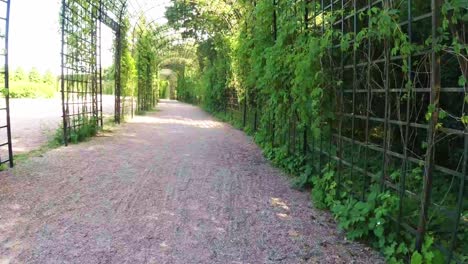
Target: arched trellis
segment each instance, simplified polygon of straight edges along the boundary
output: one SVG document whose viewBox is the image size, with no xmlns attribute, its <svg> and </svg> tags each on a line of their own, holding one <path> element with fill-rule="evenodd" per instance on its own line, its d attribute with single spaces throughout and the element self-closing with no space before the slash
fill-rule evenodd
<svg viewBox="0 0 468 264">
<path fill-rule="evenodd" d="M 155 94 L 158 89 L 158 84 L 154 85 L 151 80 L 155 79 L 150 76 L 159 76 L 158 72 L 161 70 L 161 62 L 165 60 L 168 56 L 173 56 L 174 52 L 182 47 L 194 45 L 195 44 L 184 38 L 178 32 L 173 30 L 165 24 L 160 25 L 155 22 L 159 19 L 155 18 L 149 22 L 139 16 L 131 29 L 134 47 L 132 52 L 138 64 L 138 57 L 142 55 L 139 50 L 139 41 L 143 38 L 152 40 L 150 51 L 155 57 L 150 67 L 152 69 L 150 73 L 144 66 L 138 73 L 137 96 L 138 99 L 137 106 L 138 111 L 144 111 L 148 110 L 153 106 Z M 189 56 L 183 54 L 179 52 L 179 56 Z M 153 87 L 149 87 L 153 84 Z"/>
<path fill-rule="evenodd" d="M 62 63 L 61 84 L 63 123 L 63 140 L 65 144 L 77 137 L 90 126 L 95 128 L 103 125 L 101 51 L 101 24 L 105 24 L 115 32 L 116 39 L 115 58 L 115 122 L 119 124 L 121 117 L 121 59 L 122 53 L 121 30 L 124 18 L 129 17 L 134 24 L 132 29 L 134 33 L 137 27 L 141 29 L 140 21 L 153 9 L 164 7 L 161 1 L 147 2 L 148 6 L 142 7 L 139 0 L 62 0 L 61 24 L 62 28 Z M 160 38 L 154 47 L 161 50 L 187 42 L 179 32 L 157 23 L 162 17 L 149 17 L 144 26 L 152 28 L 152 33 Z M 232 27 L 232 21 L 236 22 L 242 11 L 232 6 L 224 0 L 219 0 L 219 4 L 229 7 L 228 12 L 222 17 L 223 21 Z M 160 53 L 161 57 L 158 61 L 164 59 L 165 55 Z"/>
</svg>

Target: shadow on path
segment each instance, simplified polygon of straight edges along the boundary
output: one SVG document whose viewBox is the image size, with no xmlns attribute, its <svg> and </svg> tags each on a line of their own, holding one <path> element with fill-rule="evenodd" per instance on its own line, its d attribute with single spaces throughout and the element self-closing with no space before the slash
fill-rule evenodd
<svg viewBox="0 0 468 264">
<path fill-rule="evenodd" d="M 8 172 L 0 174 L 0 263 L 260 263 L 377 263 L 382 262 L 374 252 L 361 245 L 345 241 L 328 214 L 309 207 L 309 195 L 290 189 L 286 176 L 266 162 L 257 146 L 241 132 L 212 118 L 197 107 L 172 101 L 161 101 L 158 112 L 138 117 L 120 127 L 115 133 L 78 145 L 51 150 L 42 157 L 33 158 Z"/>
</svg>

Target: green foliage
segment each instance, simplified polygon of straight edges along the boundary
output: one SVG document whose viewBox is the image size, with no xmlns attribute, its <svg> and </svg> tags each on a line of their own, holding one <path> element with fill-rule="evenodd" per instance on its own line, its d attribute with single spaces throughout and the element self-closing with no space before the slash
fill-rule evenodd
<svg viewBox="0 0 468 264">
<path fill-rule="evenodd" d="M 313 184 L 313 174 L 315 170 L 314 166 L 309 163 L 305 163 L 307 164 L 305 165 L 299 169 L 300 173 L 299 176 L 294 178 L 292 184 L 293 187 L 297 189 L 304 189 L 312 186 Z M 305 160 L 302 161 L 303 165 Z M 297 172 L 293 172 L 294 174 Z"/>
<path fill-rule="evenodd" d="M 348 238 L 353 239 L 371 238 L 376 241 L 377 247 L 383 249 L 386 245 L 389 238 L 391 238 L 391 242 L 393 242 L 392 236 L 385 232 L 391 230 L 391 226 L 388 217 L 397 210 L 398 199 L 389 192 L 380 192 L 380 187 L 377 185 L 372 185 L 369 193 L 364 201 L 359 201 L 350 197 L 344 201 L 336 204 L 332 207 L 332 211 L 337 219 L 339 224 L 339 227 L 344 230 L 350 230 L 347 234 Z"/>
<path fill-rule="evenodd" d="M 29 73 L 28 76 L 28 80 L 33 83 L 40 83 L 42 80 L 42 78 L 40 74 L 37 69 L 33 67 Z"/>
<path fill-rule="evenodd" d="M 134 81 L 136 74 L 136 69 L 135 60 L 132 56 L 130 48 L 130 44 L 128 38 L 128 32 L 130 25 L 129 19 L 125 18 L 121 26 L 121 67 L 120 65 L 121 78 L 122 96 L 133 96 L 135 87 L 134 86 Z"/>
<path fill-rule="evenodd" d="M 24 68 L 18 67 L 15 71 L 13 75 L 13 79 L 11 80 L 16 81 L 26 81 L 27 78 L 26 75 L 25 71 L 22 69 Z"/>
<path fill-rule="evenodd" d="M 48 72 L 47 70 L 42 78 L 42 79 L 44 83 L 52 86 L 56 84 L 57 78 L 49 69 Z"/>
<path fill-rule="evenodd" d="M 99 130 L 98 120 L 91 118 L 84 117 L 80 117 L 76 119 L 71 122 L 76 123 L 82 124 L 75 129 L 71 130 L 69 134 L 69 141 L 74 144 L 76 144 L 96 135 Z"/>
<path fill-rule="evenodd" d="M 10 87 L 9 92 L 11 98 L 50 98 L 54 97 L 55 93 L 55 88 L 53 85 L 44 83 L 35 83 L 27 81 L 14 81 L 10 83 Z"/>
<path fill-rule="evenodd" d="M 158 83 L 159 89 L 159 98 L 169 98 L 169 82 L 164 80 L 160 80 Z"/>
<path fill-rule="evenodd" d="M 146 28 L 142 20 L 139 31 L 135 49 L 136 51 L 135 65 L 137 77 L 137 107 L 139 111 L 146 111 L 150 110 L 155 106 L 158 94 L 157 87 L 155 84 L 157 72 L 157 63 L 155 43 L 157 43 L 157 41 L 152 28 Z M 127 71 L 133 71 L 130 60 L 129 62 L 128 60 Z M 129 77 L 126 81 L 130 81 Z"/>
<path fill-rule="evenodd" d="M 102 83 L 102 90 L 103 94 L 110 95 L 114 95 L 115 91 L 115 81 L 111 81 L 103 80 Z"/>
<path fill-rule="evenodd" d="M 102 72 L 102 90 L 103 94 L 110 95 L 114 95 L 115 93 L 115 67 L 116 66 L 112 65 L 111 66 L 103 69 Z M 126 95 L 126 91 L 124 85 L 122 85 L 122 95 Z M 125 75 L 124 73 L 124 69 L 122 69 L 122 71 L 121 76 Z"/>
<path fill-rule="evenodd" d="M 320 209 L 324 209 L 333 207 L 335 203 L 337 185 L 334 179 L 334 170 L 330 169 L 329 165 L 322 170 L 322 175 L 317 175 L 312 177 L 313 188 L 311 192 L 311 197 L 314 202 L 314 206 Z"/>
<path fill-rule="evenodd" d="M 254 133 L 256 142 L 262 147 L 266 157 L 289 173 L 299 176 L 293 181 L 296 188 L 313 187 L 311 196 L 315 206 L 332 210 L 341 228 L 347 230 L 349 238 L 365 240 L 383 252 L 390 263 L 409 262 L 438 263 L 439 252 L 435 250 L 431 239 L 440 234 L 429 234 L 423 249 L 420 253 L 414 253 L 414 240 L 402 231 L 396 233 L 396 228 L 388 219 L 395 216 L 399 202 L 396 192 L 381 191 L 380 179 L 391 181 L 394 187 L 402 180 L 403 170 L 394 169 L 391 173 L 378 175 L 366 185 L 362 179 L 343 179 L 341 185 L 367 186 L 363 194 L 355 195 L 342 186 L 338 191 L 337 174 L 332 163 L 320 168 L 318 162 L 299 150 L 312 146 L 291 139 L 291 124 L 295 124 L 295 134 L 304 132 L 316 142 L 321 140 L 335 144 L 337 140 L 330 133 L 339 129 L 350 130 L 350 127 L 339 127 L 340 104 L 351 108 L 351 99 L 337 96 L 343 88 L 349 89 L 352 83 L 333 69 L 340 68 L 340 54 L 347 64 L 355 52 L 361 63 L 368 44 L 377 47 L 375 56 L 400 58 L 392 62 L 391 71 L 395 71 L 397 76 L 390 85 L 400 85 L 408 91 L 400 98 L 414 104 L 413 88 L 418 87 L 417 79 L 408 78 L 410 66 L 414 74 L 416 65 L 427 71 L 428 57 L 421 58 L 413 55 L 434 47 L 439 52 L 443 51 L 466 63 L 467 49 L 462 37 L 465 33 L 460 30 L 462 21 L 466 21 L 466 0 L 456 0 L 444 1 L 443 13 L 444 25 L 438 32 L 443 36 L 432 43 L 432 38 L 424 39 L 416 32 L 411 42 L 404 26 L 401 9 L 406 9 L 405 4 L 385 3 L 354 14 L 351 9 L 333 11 L 309 20 L 306 27 L 304 19 L 304 11 L 320 10 L 319 4 L 293 0 L 275 1 L 234 1 L 231 8 L 239 12 L 233 17 L 221 2 L 217 8 L 212 8 L 209 1 L 198 0 L 192 1 L 173 0 L 167 14 L 170 26 L 183 31 L 186 39 L 195 39 L 197 44 L 196 57 L 198 69 L 190 71 L 186 69 L 178 71 L 178 89 L 179 99 L 200 104 L 209 111 L 238 126 L 242 119 L 237 112 L 246 104 L 248 109 L 258 109 L 259 123 Z M 441 128 L 449 122 L 451 128 L 468 125 L 468 119 L 463 112 L 458 116 L 452 111 L 423 101 L 421 106 L 422 120 L 428 121 L 437 117 L 436 128 Z M 406 189 L 412 190 L 419 195 L 423 178 L 421 166 L 406 168 Z M 344 34 L 335 24 L 339 18 L 355 15 L 359 18 L 356 32 L 348 28 Z M 367 169 L 381 170 L 382 163 L 354 160 L 355 164 L 365 165 Z M 414 1 L 413 10 L 430 10 L 430 3 L 426 1 Z M 432 227 L 446 222 L 434 213 L 428 225 Z M 462 75 L 453 77 L 460 87 L 465 86 L 467 77 L 462 69 Z M 376 128 L 370 136 L 381 141 L 384 136 L 383 128 Z M 405 221 L 414 225 L 417 212 L 405 212 Z M 428 146 L 421 139 L 415 148 L 419 154 L 423 155 Z M 450 197 L 452 205 L 456 201 L 452 194 L 444 195 L 436 186 L 435 197 Z M 404 201 L 410 209 L 416 211 L 420 204 L 410 199 Z M 371 62 L 370 73 L 383 70 L 381 64 Z M 365 89 L 363 79 L 367 77 L 358 73 L 359 89 Z M 392 138 L 392 148 L 400 148 L 401 140 L 399 134 L 396 141 Z M 371 76 L 371 80 L 380 89 L 378 82 L 381 72 Z M 362 131 L 355 128 L 354 135 L 363 139 Z M 329 154 L 333 155 L 338 146 L 332 146 Z M 355 109 L 363 115 L 369 109 Z M 373 104 L 377 104 L 381 98 L 372 98 Z M 221 20 L 225 17 L 231 18 L 228 24 Z M 437 241 L 447 247 L 448 240 Z M 392 115 L 399 113 L 400 109 L 392 109 Z M 459 244 L 463 244 L 465 237 L 459 237 Z M 408 65 L 409 57 L 413 58 L 412 65 Z M 441 179 L 440 186 L 448 186 Z M 253 132 L 248 124 L 246 130 Z M 411 135 L 420 139 L 421 135 Z M 458 251 L 463 247 L 456 245 Z"/>
</svg>

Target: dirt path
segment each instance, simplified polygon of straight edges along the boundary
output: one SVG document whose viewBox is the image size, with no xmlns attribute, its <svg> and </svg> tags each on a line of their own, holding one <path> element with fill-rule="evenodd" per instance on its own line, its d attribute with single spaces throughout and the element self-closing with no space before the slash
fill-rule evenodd
<svg viewBox="0 0 468 264">
<path fill-rule="evenodd" d="M 52 150 L 42 157 L 34 158 L 7 173 L 0 174 L 0 263 L 264 263 L 379 263 L 375 253 L 361 245 L 345 241 L 326 213 L 308 207 L 309 194 L 292 190 L 283 174 L 268 163 L 254 143 L 241 132 L 216 121 L 196 107 L 170 101 L 159 104 L 160 111 L 143 117 L 138 117 L 109 135 L 103 135 L 83 144 Z"/>
</svg>

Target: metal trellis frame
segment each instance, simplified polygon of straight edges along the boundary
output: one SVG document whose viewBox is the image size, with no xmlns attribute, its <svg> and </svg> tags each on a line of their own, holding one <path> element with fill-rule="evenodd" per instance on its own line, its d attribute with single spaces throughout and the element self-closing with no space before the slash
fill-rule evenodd
<svg viewBox="0 0 468 264">
<path fill-rule="evenodd" d="M 0 155 L 0 164 L 8 164 L 12 168 L 14 164 L 13 159 L 13 154 L 11 134 L 10 109 L 9 80 L 9 32 L 10 10 L 10 0 L 0 0 L 0 50 L 2 50 L 0 57 L 3 65 L 0 69 L 0 78 L 1 82 L 0 87 L 2 91 L 0 106 L 0 134 L 1 132 L 0 141 L 1 139 L 0 146 L 1 150 Z"/>
<path fill-rule="evenodd" d="M 265 125 L 273 146 L 288 144 L 291 152 L 301 151 L 320 176 L 327 163 L 334 168 L 337 185 L 337 199 L 341 192 L 349 193 L 357 199 L 365 199 L 371 184 L 378 184 L 381 191 L 389 191 L 399 198 L 397 213 L 389 217 L 398 233 L 410 234 L 415 241 L 415 247 L 420 250 L 427 235 L 434 237 L 434 247 L 444 254 L 446 263 L 461 263 L 467 230 L 468 192 L 466 182 L 468 178 L 468 126 L 459 118 L 445 119 L 439 118 L 440 112 L 444 111 L 459 116 L 468 116 L 468 87 L 459 85 L 457 80 L 460 75 L 467 75 L 468 65 L 458 61 L 453 54 L 443 53 L 437 47 L 442 21 L 442 0 L 303 0 L 309 3 L 304 10 L 305 30 L 310 34 L 323 34 L 327 29 L 332 29 L 344 35 L 351 33 L 350 49 L 342 52 L 339 39 L 334 40 L 333 45 L 328 52 L 331 60 L 327 62 L 330 70 L 336 78 L 334 83 L 340 83 L 332 93 L 334 98 L 329 104 L 335 109 L 335 117 L 323 124 L 317 137 L 306 129 L 300 133 L 297 128 L 298 118 L 293 115 L 289 116 L 290 123 L 286 135 L 280 135 L 275 129 L 275 120 L 270 115 L 270 123 Z M 355 48 L 356 33 L 372 24 L 366 14 L 374 7 L 381 9 L 393 8 L 398 10 L 400 16 L 399 27 L 407 35 L 409 43 L 421 46 L 428 39 L 434 39 L 428 49 L 415 51 L 406 57 L 391 54 L 393 39 L 376 40 L 368 39 Z M 231 108 L 245 112 L 238 115 L 245 125 L 247 118 L 257 113 L 257 109 L 248 103 L 241 107 L 237 105 Z M 281 23 L 274 11 L 272 28 L 274 37 L 281 29 Z M 325 17 L 333 13 L 337 14 L 333 23 L 326 23 Z M 258 121 L 256 117 L 253 121 L 247 121 L 247 127 Z M 278 1 L 272 0 L 277 11 Z M 466 33 L 466 23 L 461 30 Z"/>
<path fill-rule="evenodd" d="M 102 127 L 103 123 L 101 49 L 101 24 L 108 26 L 116 33 L 116 52 L 115 57 L 116 61 L 115 100 L 115 122 L 120 123 L 120 96 L 121 92 L 120 77 L 120 26 L 122 17 L 126 9 L 126 3 L 118 0 L 114 1 L 92 0 L 88 1 L 82 0 L 62 0 L 61 22 L 62 32 L 62 62 L 61 85 L 63 120 L 63 136 L 64 144 L 81 136 L 82 130 L 87 126 Z"/>
</svg>

